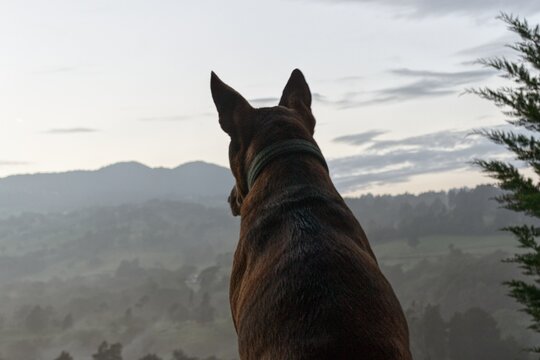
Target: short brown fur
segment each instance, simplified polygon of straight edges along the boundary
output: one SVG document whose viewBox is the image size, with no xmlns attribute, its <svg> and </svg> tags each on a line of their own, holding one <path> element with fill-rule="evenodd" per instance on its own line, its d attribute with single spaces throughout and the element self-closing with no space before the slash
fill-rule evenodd
<svg viewBox="0 0 540 360">
<path fill-rule="evenodd" d="M 311 111 L 311 93 L 300 70 L 294 70 L 284 90 L 278 107 L 253 109 L 241 95 L 225 84 L 213 72 L 211 82 L 212 95 L 219 113 L 219 121 L 222 128 L 231 138 L 229 150 L 230 166 L 237 183 L 228 198 L 234 215 L 241 215 L 240 239 L 235 253 L 230 286 L 230 300 L 233 320 L 237 331 L 240 356 L 242 360 L 317 360 L 359 359 L 382 360 L 411 360 L 407 324 L 400 305 L 390 285 L 381 272 L 363 230 L 335 188 L 323 163 L 313 155 L 302 153 L 287 154 L 273 160 L 262 171 L 249 191 L 246 179 L 248 168 L 255 155 L 267 146 L 288 139 L 302 139 L 315 143 L 313 137 L 315 121 Z"/>
</svg>

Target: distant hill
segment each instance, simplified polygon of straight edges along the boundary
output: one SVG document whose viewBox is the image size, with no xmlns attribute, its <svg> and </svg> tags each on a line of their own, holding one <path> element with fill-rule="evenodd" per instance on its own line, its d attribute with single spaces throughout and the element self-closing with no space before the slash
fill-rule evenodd
<svg viewBox="0 0 540 360">
<path fill-rule="evenodd" d="M 35 212 L 68 211 L 83 207 L 114 205 L 143 202 L 154 199 L 190 201 L 205 204 L 225 205 L 226 198 L 233 184 L 233 179 L 228 169 L 215 165 L 202 162 L 190 162 L 171 169 L 167 168 L 152 168 L 136 162 L 123 162 L 104 167 L 94 171 L 72 171 L 60 173 L 45 173 L 26 175 L 15 175 L 0 179 L 0 216 L 28 211 Z"/>
</svg>

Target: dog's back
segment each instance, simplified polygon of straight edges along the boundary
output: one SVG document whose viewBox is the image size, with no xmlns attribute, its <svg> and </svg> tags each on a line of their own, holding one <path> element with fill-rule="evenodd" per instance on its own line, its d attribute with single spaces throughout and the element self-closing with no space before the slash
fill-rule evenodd
<svg viewBox="0 0 540 360">
<path fill-rule="evenodd" d="M 380 271 L 363 230 L 332 184 L 322 156 L 316 156 L 317 147 L 312 137 L 315 121 L 310 111 L 311 97 L 306 95 L 307 85 L 300 72 L 295 71 L 286 87 L 279 108 L 254 110 L 240 96 L 213 76 L 212 88 L 222 127 L 231 137 L 230 155 L 231 169 L 237 181 L 229 199 L 233 213 L 241 215 L 240 240 L 235 254 L 230 290 L 231 309 L 238 336 L 241 359 L 368 359 L 372 360 L 411 359 L 406 321 L 399 303 L 389 284 Z M 275 145 L 291 143 L 290 151 L 281 151 Z M 275 159 L 269 157 L 276 152 L 281 154 Z"/>
<path fill-rule="evenodd" d="M 399 304 L 391 288 L 379 269 L 359 225 L 339 195 L 309 186 L 301 186 L 287 193 L 288 201 L 283 201 L 271 197 L 256 205 L 263 208 L 242 220 L 249 230 L 242 234 L 236 255 L 231 285 L 231 302 L 239 336 L 239 346 L 244 359 L 409 359 L 407 326 Z"/>
</svg>

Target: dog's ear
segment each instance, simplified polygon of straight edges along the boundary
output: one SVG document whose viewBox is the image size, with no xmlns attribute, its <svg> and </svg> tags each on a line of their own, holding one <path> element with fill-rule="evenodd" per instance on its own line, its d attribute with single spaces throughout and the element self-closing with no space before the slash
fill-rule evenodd
<svg viewBox="0 0 540 360">
<path fill-rule="evenodd" d="M 223 82 L 219 78 L 213 71 L 211 74 L 211 91 L 213 99 L 219 115 L 219 122 L 222 129 L 232 137 L 239 134 L 245 125 L 240 122 L 249 118 L 250 114 L 253 109 L 244 97 L 242 97 L 239 93 Z"/>
<path fill-rule="evenodd" d="M 315 120 L 312 114 L 311 109 L 312 97 L 311 92 L 302 72 L 298 69 L 294 69 L 284 89 L 279 105 L 295 110 L 301 114 L 306 122 L 307 125 L 312 134 L 314 133 Z"/>
<path fill-rule="evenodd" d="M 242 203 L 242 199 L 238 193 L 237 188 L 238 187 L 234 186 L 231 191 L 230 196 L 229 194 L 228 200 L 233 216 L 237 216 L 240 215 L 240 211 Z"/>
</svg>

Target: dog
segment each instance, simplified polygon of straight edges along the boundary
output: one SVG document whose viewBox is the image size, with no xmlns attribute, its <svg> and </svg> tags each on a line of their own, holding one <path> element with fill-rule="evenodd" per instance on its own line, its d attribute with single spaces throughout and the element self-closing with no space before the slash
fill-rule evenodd
<svg viewBox="0 0 540 360">
<path fill-rule="evenodd" d="M 410 360 L 408 327 L 400 304 L 389 283 L 381 272 L 364 231 L 332 183 L 325 160 L 314 138 L 315 119 L 311 110 L 312 95 L 302 72 L 295 68 L 285 86 L 278 106 L 255 109 L 236 91 L 221 81 L 215 73 L 211 73 L 211 93 L 219 115 L 219 126 L 230 136 L 229 153 L 230 167 L 236 181 L 229 198 L 232 214 L 241 216 L 240 235 L 234 258 L 230 283 L 230 301 L 232 317 L 238 337 L 238 347 L 241 360 L 341 360 L 355 359 L 378 360 Z"/>
</svg>

